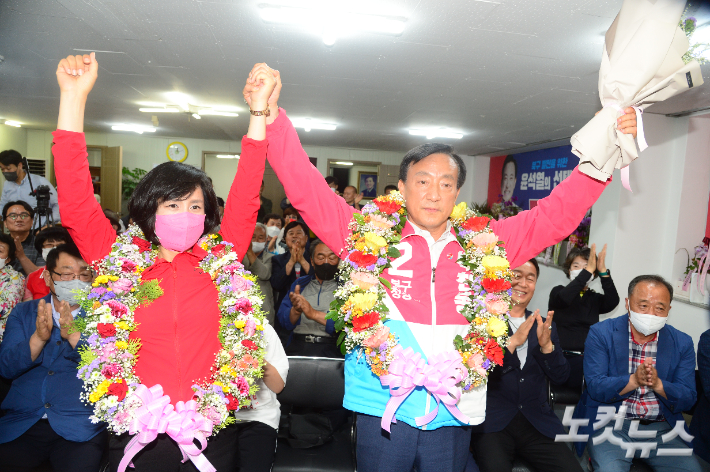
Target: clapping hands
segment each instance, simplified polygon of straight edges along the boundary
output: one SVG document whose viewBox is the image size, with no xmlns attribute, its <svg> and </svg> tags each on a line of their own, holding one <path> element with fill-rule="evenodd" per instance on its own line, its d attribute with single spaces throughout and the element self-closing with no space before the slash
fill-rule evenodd
<svg viewBox="0 0 710 472">
<path fill-rule="evenodd" d="M 605 259 L 607 250 L 607 244 L 605 244 L 602 250 L 598 255 L 596 252 L 596 244 L 592 244 L 590 251 L 590 256 L 585 269 L 591 273 L 595 275 L 595 272 L 605 272 L 607 271 L 605 263 Z"/>
</svg>

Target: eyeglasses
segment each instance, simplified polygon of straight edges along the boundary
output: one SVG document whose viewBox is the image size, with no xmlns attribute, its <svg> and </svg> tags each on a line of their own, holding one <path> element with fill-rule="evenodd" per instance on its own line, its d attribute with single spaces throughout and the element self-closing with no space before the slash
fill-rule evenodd
<svg viewBox="0 0 710 472">
<path fill-rule="evenodd" d="M 18 214 L 12 213 L 7 215 L 6 219 L 11 219 L 9 220 L 15 221 L 19 218 L 23 221 L 31 217 L 29 213 L 24 213 Z"/>
<path fill-rule="evenodd" d="M 92 278 L 92 272 L 90 271 L 81 272 L 80 274 L 68 273 L 63 273 L 61 274 L 54 271 L 50 271 L 55 275 L 59 276 L 61 281 L 71 281 L 77 278 L 84 282 L 90 282 Z"/>
</svg>

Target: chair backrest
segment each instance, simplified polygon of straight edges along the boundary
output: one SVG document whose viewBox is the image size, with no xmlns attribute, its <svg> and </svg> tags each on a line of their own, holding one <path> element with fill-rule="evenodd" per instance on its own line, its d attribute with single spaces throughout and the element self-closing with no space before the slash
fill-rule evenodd
<svg viewBox="0 0 710 472">
<path fill-rule="evenodd" d="M 344 392 L 344 360 L 331 358 L 288 356 L 289 370 L 285 388 L 278 395 L 279 403 L 305 407 L 311 407 L 327 409 L 333 409 L 342 407 Z"/>
</svg>

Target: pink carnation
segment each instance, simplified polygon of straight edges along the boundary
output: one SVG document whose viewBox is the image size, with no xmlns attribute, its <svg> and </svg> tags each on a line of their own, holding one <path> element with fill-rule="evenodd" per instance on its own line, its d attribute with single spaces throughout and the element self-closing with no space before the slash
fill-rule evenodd
<svg viewBox="0 0 710 472">
<path fill-rule="evenodd" d="M 486 370 L 482 366 L 484 359 L 482 355 L 478 352 L 471 355 L 468 359 L 466 363 L 468 367 L 472 369 L 478 373 L 482 376 L 486 376 Z"/>
<path fill-rule="evenodd" d="M 120 279 L 113 282 L 109 282 L 109 286 L 111 287 L 113 291 L 120 294 L 121 293 L 129 292 L 133 287 L 133 283 L 128 279 Z"/>
<path fill-rule="evenodd" d="M 239 275 L 233 275 L 231 282 L 232 287 L 236 292 L 240 292 L 248 290 L 251 286 L 249 282 L 243 276 Z"/>
<path fill-rule="evenodd" d="M 242 396 L 245 396 L 249 394 L 249 386 L 247 380 L 243 377 L 239 376 L 237 379 L 237 387 L 239 391 Z"/>
<path fill-rule="evenodd" d="M 254 335 L 256 330 L 256 326 L 255 322 L 251 319 L 250 319 L 248 320 L 247 320 L 244 328 L 244 332 L 246 336 L 250 337 Z"/>
<path fill-rule="evenodd" d="M 368 273 L 362 272 L 353 272 L 351 277 L 354 284 L 363 290 L 367 290 L 378 283 L 378 279 L 373 275 Z"/>
<path fill-rule="evenodd" d="M 250 312 L 252 308 L 251 302 L 247 299 L 238 299 L 234 306 L 237 310 L 242 313 L 246 314 Z"/>
<path fill-rule="evenodd" d="M 117 364 L 110 364 L 105 366 L 102 370 L 102 374 L 108 379 L 109 379 L 116 376 L 120 374 L 123 370 L 121 366 Z"/>
<path fill-rule="evenodd" d="M 374 227 L 384 229 L 388 229 L 394 226 L 394 223 L 389 220 L 383 216 L 375 214 L 370 214 L 370 222 Z"/>
<path fill-rule="evenodd" d="M 490 252 L 494 248 L 498 241 L 498 239 L 496 235 L 492 233 L 481 233 L 472 238 L 472 243 L 478 248 L 485 252 Z"/>
<path fill-rule="evenodd" d="M 214 407 L 210 406 L 203 411 L 202 415 L 214 424 L 215 425 L 219 425 L 222 421 L 222 419 L 220 414 Z"/>
<path fill-rule="evenodd" d="M 507 313 L 509 309 L 509 304 L 506 302 L 500 299 L 496 300 L 486 301 L 486 308 L 489 313 L 497 315 L 501 315 Z"/>
<path fill-rule="evenodd" d="M 121 318 L 128 313 L 128 309 L 126 306 L 119 302 L 115 300 L 110 300 L 105 303 L 111 308 L 111 313 L 114 317 Z"/>
<path fill-rule="evenodd" d="M 377 332 L 369 337 L 362 342 L 367 347 L 373 349 L 379 348 L 382 344 L 388 340 L 389 336 L 389 328 L 383 325 Z"/>
</svg>

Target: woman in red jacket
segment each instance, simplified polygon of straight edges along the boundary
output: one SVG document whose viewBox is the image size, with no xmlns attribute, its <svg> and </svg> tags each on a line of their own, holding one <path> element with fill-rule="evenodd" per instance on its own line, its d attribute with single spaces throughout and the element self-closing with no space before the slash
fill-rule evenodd
<svg viewBox="0 0 710 472">
<path fill-rule="evenodd" d="M 134 318 L 138 328 L 130 334 L 142 342 L 134 371 L 148 388 L 159 383 L 172 404 L 192 399 L 194 381 L 208 377 L 221 344 L 218 338 L 220 315 L 217 290 L 210 276 L 197 267 L 208 253 L 195 243 L 219 223 L 219 211 L 215 194 L 206 174 L 191 166 L 170 161 L 158 166 L 148 173 L 138 185 L 129 204 L 131 215 L 148 240 L 158 246 L 158 255 L 153 264 L 142 273 L 142 281 L 158 280 L 163 294 L 151 303 L 137 307 Z M 59 63 L 57 74 L 61 95 L 57 131 L 53 132 L 55 169 L 63 225 L 67 228 L 86 261 L 96 261 L 108 255 L 117 235 L 93 195 L 93 188 L 88 166 L 85 138 L 83 134 L 84 109 L 87 97 L 97 77 L 98 65 L 93 54 L 82 56 L 69 56 Z M 259 206 L 259 188 L 263 175 L 266 151 L 265 128 L 266 116 L 252 113 L 247 136 L 243 139 L 240 165 L 228 197 L 220 233 L 224 240 L 233 243 L 238 256 L 244 255 L 251 240 Z M 181 454 L 176 443 L 163 433 L 156 440 L 132 459 L 137 471 L 196 470 L 191 462 L 181 465 Z M 235 428 L 228 426 L 211 438 L 203 454 L 217 470 L 235 470 Z M 252 110 L 267 111 L 267 100 L 276 85 L 275 75 L 263 73 L 255 78 L 261 85 L 251 95 Z M 112 470 L 116 470 L 131 436 L 124 434 L 110 436 L 110 460 Z"/>
</svg>

